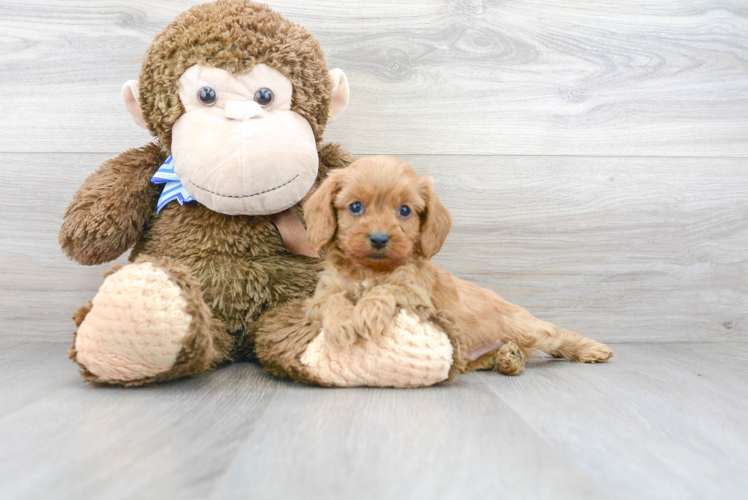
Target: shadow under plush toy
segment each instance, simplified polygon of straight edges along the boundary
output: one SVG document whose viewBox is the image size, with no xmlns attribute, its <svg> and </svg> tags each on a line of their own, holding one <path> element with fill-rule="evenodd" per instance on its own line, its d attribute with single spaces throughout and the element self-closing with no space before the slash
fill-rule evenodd
<svg viewBox="0 0 748 500">
<path fill-rule="evenodd" d="M 253 350 L 246 333 L 263 312 L 288 300 L 309 295 L 314 290 L 320 269 L 318 256 L 306 239 L 299 203 L 330 170 L 346 166 L 351 160 L 337 145 L 321 143 L 325 124 L 341 114 L 348 101 L 348 83 L 341 70 L 328 70 L 319 42 L 304 28 L 285 19 L 266 6 L 242 0 L 222 0 L 189 8 L 157 35 L 145 54 L 139 81 L 126 82 L 122 92 L 127 109 L 138 124 L 149 129 L 156 141 L 107 161 L 84 182 L 65 213 L 59 240 L 66 255 L 82 264 L 93 265 L 111 261 L 133 246 L 130 263 L 109 274 L 93 301 L 73 315 L 78 327 L 70 355 L 81 367 L 84 378 L 95 384 L 141 385 L 202 373 L 221 363 L 244 357 Z"/>
<path fill-rule="evenodd" d="M 535 350 L 572 361 L 592 363 L 608 361 L 614 352 L 603 344 L 536 318 L 524 309 L 508 302 L 495 293 L 460 279 L 429 262 L 443 245 L 451 226 L 451 216 L 438 199 L 431 179 L 417 175 L 409 165 L 392 157 L 381 156 L 356 161 L 350 167 L 332 172 L 304 207 L 311 242 L 317 250 L 326 249 L 325 267 L 313 298 L 291 302 L 266 314 L 254 327 L 257 355 L 273 373 L 303 382 L 332 386 L 377 386 L 414 387 L 434 384 L 448 379 L 455 371 L 493 369 L 512 376 L 523 371 L 525 355 Z"/>
</svg>

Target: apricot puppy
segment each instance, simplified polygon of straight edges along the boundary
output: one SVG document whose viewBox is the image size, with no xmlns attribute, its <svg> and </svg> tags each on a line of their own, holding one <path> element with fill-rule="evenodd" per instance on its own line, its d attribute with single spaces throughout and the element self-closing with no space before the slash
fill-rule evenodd
<svg viewBox="0 0 748 500">
<path fill-rule="evenodd" d="M 332 172 L 306 204 L 305 211 L 309 240 L 316 250 L 326 249 L 325 267 L 314 296 L 307 301 L 307 319 L 321 322 L 330 343 L 349 346 L 361 338 L 375 341 L 385 333 L 400 309 L 431 311 L 447 315 L 453 323 L 448 333 L 461 348 L 460 356 L 469 369 L 493 369 L 510 374 L 522 372 L 524 357 L 533 351 L 541 351 L 570 361 L 591 363 L 608 361 L 615 353 L 605 345 L 536 318 L 524 309 L 508 302 L 494 292 L 465 281 L 431 263 L 430 259 L 440 250 L 451 227 L 451 216 L 439 200 L 430 178 L 417 175 L 410 165 L 393 157 L 377 156 L 356 161 L 347 168 Z"/>
</svg>

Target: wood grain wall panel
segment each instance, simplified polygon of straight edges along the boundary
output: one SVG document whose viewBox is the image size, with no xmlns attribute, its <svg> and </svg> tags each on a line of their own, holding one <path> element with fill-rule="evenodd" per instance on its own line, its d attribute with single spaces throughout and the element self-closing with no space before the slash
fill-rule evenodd
<svg viewBox="0 0 748 500">
<path fill-rule="evenodd" d="M 352 102 L 346 114 L 329 129 L 328 136 L 361 153 L 518 155 L 748 156 L 748 4 L 738 0 L 534 1 L 423 0 L 419 1 L 285 0 L 269 2 L 278 11 L 308 27 L 321 41 L 331 65 L 343 68 L 351 78 Z M 118 99 L 122 82 L 137 76 L 141 57 L 151 38 L 191 1 L 7 0 L 0 2 L 1 57 L 0 152 L 89 152 L 118 151 L 143 144 L 148 134 L 132 125 Z"/>
<path fill-rule="evenodd" d="M 454 216 L 454 228 L 436 262 L 464 278 L 493 289 L 542 318 L 609 342 L 646 341 L 745 341 L 748 324 L 748 170 L 743 159 L 405 156 L 419 172 L 435 177 L 441 197 Z M 81 267 L 63 257 L 56 240 L 62 213 L 85 176 L 111 155 L 105 154 L 0 154 L 4 180 L 0 191 L 0 338 L 68 341 L 72 328 L 70 313 L 93 296 L 109 266 Z"/>
</svg>

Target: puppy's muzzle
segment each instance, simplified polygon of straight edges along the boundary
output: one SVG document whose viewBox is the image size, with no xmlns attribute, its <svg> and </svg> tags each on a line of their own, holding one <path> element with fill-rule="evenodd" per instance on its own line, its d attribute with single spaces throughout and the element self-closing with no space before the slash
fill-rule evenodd
<svg viewBox="0 0 748 500">
<path fill-rule="evenodd" d="M 382 249 L 387 246 L 390 238 L 388 234 L 383 232 L 372 232 L 369 236 L 369 240 L 372 247 L 376 249 Z"/>
</svg>

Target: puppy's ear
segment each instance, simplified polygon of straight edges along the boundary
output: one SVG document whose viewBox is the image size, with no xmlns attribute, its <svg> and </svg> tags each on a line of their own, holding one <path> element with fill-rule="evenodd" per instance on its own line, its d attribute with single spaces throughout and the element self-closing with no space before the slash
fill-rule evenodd
<svg viewBox="0 0 748 500">
<path fill-rule="evenodd" d="M 426 207 L 421 228 L 420 243 L 420 248 L 424 258 L 429 259 L 438 253 L 446 239 L 451 227 L 452 222 L 450 214 L 444 205 L 439 200 L 433 185 L 433 179 L 429 178 L 425 178 L 421 191 L 426 203 Z"/>
<path fill-rule="evenodd" d="M 337 225 L 336 215 L 333 203 L 334 196 L 338 190 L 339 183 L 337 171 L 333 171 L 328 176 L 321 184 L 304 205 L 304 213 L 307 226 L 307 234 L 309 241 L 314 249 L 318 252 L 333 239 L 336 231 Z"/>
</svg>

